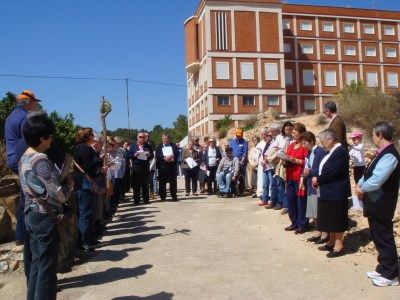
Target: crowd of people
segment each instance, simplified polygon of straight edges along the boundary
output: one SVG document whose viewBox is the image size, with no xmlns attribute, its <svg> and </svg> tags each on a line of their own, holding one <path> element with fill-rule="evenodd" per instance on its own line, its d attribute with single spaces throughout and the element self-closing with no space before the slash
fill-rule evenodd
<svg viewBox="0 0 400 300">
<path fill-rule="evenodd" d="M 203 194 L 229 197 L 238 194 L 237 185 L 239 178 L 243 178 L 254 198 L 259 198 L 258 206 L 287 213 L 290 223 L 283 230 L 301 235 L 310 230 L 310 221 L 314 223 L 316 229 L 307 241 L 320 245 L 318 249 L 327 252 L 327 258 L 341 257 L 345 252 L 343 237 L 349 226 L 348 203 L 351 192 L 349 162 L 353 162 L 356 195 L 364 204 L 364 214 L 368 218 L 372 238 L 379 253 L 377 269 L 366 274 L 378 286 L 398 285 L 398 259 L 393 233 L 392 219 L 396 208 L 400 174 L 399 154 L 392 142 L 395 129 L 392 124 L 384 121 L 376 124 L 372 134 L 379 151 L 367 167 L 364 157 L 363 133 L 355 130 L 351 135 L 352 144 L 348 146 L 345 124 L 338 114 L 335 102 L 327 102 L 324 107 L 325 114 L 330 120 L 329 126 L 316 136 L 301 123 L 276 123 L 261 130 L 260 135 L 252 137 L 249 145 L 241 128 L 236 129 L 235 136 L 226 147 L 220 147 L 215 137 L 205 137 L 201 146 L 199 138 L 191 138 L 184 149 L 171 141 L 169 134 L 163 134 L 159 146 L 154 145 L 148 132 L 139 132 L 134 141 L 125 141 L 116 137 L 105 138 L 88 127 L 79 128 L 76 134 L 76 147 L 73 157 L 73 172 L 61 178 L 65 156 L 61 159 L 57 148 L 52 142 L 54 124 L 43 111 L 37 111 L 38 101 L 32 91 L 25 90 L 17 97 L 18 105 L 6 121 L 6 135 L 7 157 L 10 169 L 20 177 L 22 190 L 16 237 L 19 243 L 24 243 L 24 261 L 28 287 L 28 299 L 56 299 L 55 287 L 58 246 L 59 241 L 57 224 L 70 214 L 66 202 L 70 193 L 74 192 L 78 210 L 79 246 L 85 251 L 93 251 L 107 222 L 115 213 L 121 201 L 132 188 L 134 205 L 147 204 L 158 197 L 161 202 L 168 200 L 166 188 L 168 183 L 171 201 L 179 201 L 177 193 L 177 178 L 183 175 L 185 183 L 185 196 Z"/>
</svg>

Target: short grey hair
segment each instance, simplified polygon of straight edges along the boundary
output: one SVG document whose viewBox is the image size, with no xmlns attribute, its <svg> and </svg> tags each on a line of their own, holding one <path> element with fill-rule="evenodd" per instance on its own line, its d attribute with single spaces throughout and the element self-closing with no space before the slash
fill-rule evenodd
<svg viewBox="0 0 400 300">
<path fill-rule="evenodd" d="M 274 123 L 268 128 L 271 130 L 275 130 L 273 131 L 280 132 L 282 129 L 282 125 L 279 123 Z"/>
<path fill-rule="evenodd" d="M 386 121 L 381 121 L 376 123 L 373 129 L 374 135 L 381 134 L 384 139 L 388 141 L 392 141 L 394 135 L 395 129 L 394 124 L 390 122 Z"/>
<path fill-rule="evenodd" d="M 263 134 L 268 132 L 268 128 L 266 127 L 265 127 L 260 130 L 260 134 Z"/>
<path fill-rule="evenodd" d="M 334 142 L 337 142 L 337 136 L 334 130 L 330 129 L 326 129 L 319 133 L 318 138 L 325 141 L 329 139 L 330 139 Z"/>
</svg>

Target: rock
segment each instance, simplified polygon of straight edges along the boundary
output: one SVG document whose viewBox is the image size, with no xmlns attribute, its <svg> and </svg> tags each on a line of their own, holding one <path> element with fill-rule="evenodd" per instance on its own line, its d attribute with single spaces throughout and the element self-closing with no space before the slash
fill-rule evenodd
<svg viewBox="0 0 400 300">
<path fill-rule="evenodd" d="M 5 260 L 9 259 L 10 256 L 7 252 L 5 255 L 4 253 L 1 257 L 0 255 L 0 260 Z"/>
<path fill-rule="evenodd" d="M 0 234 L 0 243 L 2 242 L 6 242 L 14 237 L 14 232 L 13 228 L 12 219 L 9 213 L 6 208 L 0 205 L 0 229 L 1 227 Z"/>
<path fill-rule="evenodd" d="M 19 268 L 20 264 L 20 261 L 12 261 L 9 266 L 9 267 L 11 271 L 15 271 Z"/>
<path fill-rule="evenodd" d="M 18 253 L 18 252 L 22 252 L 24 248 L 24 245 L 18 245 L 20 246 L 16 246 L 11 249 L 11 252 Z"/>
<path fill-rule="evenodd" d="M 10 252 L 12 248 L 8 246 L 4 246 L 6 247 L 1 247 L 0 250 L 0 254 L 2 254 Z"/>
<path fill-rule="evenodd" d="M 21 261 L 23 261 L 23 253 L 19 253 L 14 256 L 14 260 Z"/>
<path fill-rule="evenodd" d="M 19 186 L 17 182 L 12 182 L 12 183 L 2 186 L 0 184 L 0 197 L 6 197 L 11 196 L 17 194 L 19 194 Z"/>
<path fill-rule="evenodd" d="M 7 261 L 3 260 L 4 261 L 0 261 L 0 273 L 4 273 L 5 272 L 9 269 L 9 265 L 8 265 Z"/>
</svg>

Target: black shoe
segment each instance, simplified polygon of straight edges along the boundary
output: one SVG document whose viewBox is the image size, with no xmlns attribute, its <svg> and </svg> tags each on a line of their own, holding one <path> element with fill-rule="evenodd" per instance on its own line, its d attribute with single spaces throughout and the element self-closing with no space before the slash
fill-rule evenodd
<svg viewBox="0 0 400 300">
<path fill-rule="evenodd" d="M 161 202 L 165 202 L 167 200 L 165 198 L 161 198 L 160 200 Z"/>
<path fill-rule="evenodd" d="M 254 194 L 250 197 L 255 198 L 259 197 L 256 195 L 258 194 Z"/>
<path fill-rule="evenodd" d="M 278 204 L 272 209 L 277 210 L 281 210 L 282 208 L 282 206 Z"/>
<path fill-rule="evenodd" d="M 94 247 L 95 248 L 93 245 L 86 244 L 82 244 L 81 246 L 81 250 L 82 248 L 85 252 L 89 252 L 94 251 Z"/>
<path fill-rule="evenodd" d="M 297 230 L 296 226 L 292 225 L 289 226 L 283 229 L 286 231 L 293 231 Z"/>
<path fill-rule="evenodd" d="M 331 246 L 326 244 L 326 245 L 318 247 L 318 250 L 323 251 L 329 251 L 329 252 L 333 251 L 334 246 Z"/>
<path fill-rule="evenodd" d="M 324 244 L 328 242 L 329 240 L 329 236 L 322 239 L 321 237 L 320 239 L 315 241 L 314 243 L 317 244 Z"/>
<path fill-rule="evenodd" d="M 334 250 L 326 254 L 327 258 L 334 258 L 339 257 L 344 255 L 344 251 L 343 249 L 339 251 Z"/>
<path fill-rule="evenodd" d="M 314 236 L 312 237 L 307 239 L 307 242 L 311 242 L 318 243 L 316 242 L 321 240 L 321 237 L 319 236 Z"/>
<path fill-rule="evenodd" d="M 173 203 L 174 202 L 178 202 L 179 200 L 176 198 L 172 198 Z"/>
</svg>

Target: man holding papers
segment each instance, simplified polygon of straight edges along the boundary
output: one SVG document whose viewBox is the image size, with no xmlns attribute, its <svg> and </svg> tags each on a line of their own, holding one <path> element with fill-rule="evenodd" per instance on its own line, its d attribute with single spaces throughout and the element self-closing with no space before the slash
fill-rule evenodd
<svg viewBox="0 0 400 300">
<path fill-rule="evenodd" d="M 157 167 L 159 174 L 159 193 L 161 201 L 165 201 L 166 197 L 166 183 L 169 182 L 170 189 L 170 193 L 173 201 L 178 201 L 177 196 L 177 164 L 179 153 L 176 145 L 170 142 L 170 136 L 167 134 L 162 134 L 162 144 L 159 145 L 156 150 L 156 161 Z"/>
<path fill-rule="evenodd" d="M 134 204 L 138 205 L 140 201 L 140 197 L 142 194 L 143 201 L 146 205 L 149 203 L 149 180 L 150 176 L 149 165 L 154 156 L 152 147 L 147 143 L 145 141 L 145 132 L 139 132 L 137 136 L 137 143 L 132 144 L 129 150 L 129 156 L 132 161 L 132 176 L 133 194 Z"/>
<path fill-rule="evenodd" d="M 194 149 L 194 145 L 192 141 L 189 141 L 187 148 L 183 152 L 183 160 L 182 167 L 185 179 L 185 189 L 186 193 L 185 196 L 189 196 L 190 190 L 192 186 L 192 190 L 193 196 L 198 196 L 197 191 L 197 186 L 198 176 L 199 170 L 200 156 L 198 151 Z"/>
</svg>

